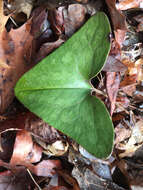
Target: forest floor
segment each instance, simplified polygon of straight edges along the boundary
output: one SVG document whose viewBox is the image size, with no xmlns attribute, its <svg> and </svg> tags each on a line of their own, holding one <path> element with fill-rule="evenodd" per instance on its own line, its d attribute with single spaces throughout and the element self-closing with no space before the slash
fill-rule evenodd
<svg viewBox="0 0 143 190">
<path fill-rule="evenodd" d="M 43 0 L 39 1 L 29 0 L 0 0 L 0 114 L 0 189 L 5 190 L 62 190 L 143 190 L 143 0 L 137 0 L 96 0 Z M 114 145 L 112 153 L 108 159 L 99 159 L 90 154 L 73 140 L 54 128 L 23 106 L 17 99 L 14 94 L 14 87 L 22 75 L 64 43 L 80 28 L 85 24 L 90 17 L 99 11 L 105 12 L 111 24 L 111 33 L 109 37 L 111 48 L 104 67 L 93 82 L 99 93 L 97 95 L 105 104 L 111 116 L 114 127 L 115 134 Z M 104 41 L 101 46 L 104 47 Z"/>
</svg>

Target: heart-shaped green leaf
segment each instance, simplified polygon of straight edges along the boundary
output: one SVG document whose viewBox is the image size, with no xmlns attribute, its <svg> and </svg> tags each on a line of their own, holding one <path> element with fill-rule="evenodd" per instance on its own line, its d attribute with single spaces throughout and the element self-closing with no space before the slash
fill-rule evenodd
<svg viewBox="0 0 143 190">
<path fill-rule="evenodd" d="M 110 26 L 107 18 L 104 13 L 97 13 L 96 15 L 91 17 L 79 31 L 75 33 L 72 37 L 55 51 L 43 60 L 20 79 L 15 88 L 15 93 L 19 100 L 28 108 L 47 122 L 56 128 L 69 136 L 75 140 L 91 153 L 100 158 L 106 158 L 111 153 L 113 144 L 113 138 L 114 136 L 112 122 L 104 104 L 96 97 L 91 96 L 91 92 L 93 88 L 89 80 L 99 72 L 103 66 L 110 49 L 110 43 L 108 37 L 110 30 Z"/>
</svg>

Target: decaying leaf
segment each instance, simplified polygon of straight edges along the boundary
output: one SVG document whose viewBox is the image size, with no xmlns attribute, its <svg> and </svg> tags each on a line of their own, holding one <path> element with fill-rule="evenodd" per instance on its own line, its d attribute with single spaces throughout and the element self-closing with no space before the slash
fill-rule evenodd
<svg viewBox="0 0 143 190">
<path fill-rule="evenodd" d="M 124 64 L 123 65 L 121 61 L 115 58 L 115 55 L 109 55 L 106 61 L 106 63 L 103 68 L 103 71 L 110 72 L 118 72 L 121 71 L 119 72 L 124 72 L 128 69 L 127 68 Z"/>
<path fill-rule="evenodd" d="M 117 9 L 115 5 L 116 5 L 116 0 L 106 0 L 107 5 L 109 9 L 113 25 L 114 29 L 115 38 L 117 42 L 120 46 L 121 48 L 122 46 L 122 44 L 124 40 L 125 36 L 127 30 L 126 21 L 125 15 L 124 15 L 118 10 Z"/>
<path fill-rule="evenodd" d="M 57 140 L 61 140 L 61 137 L 58 131 L 47 123 L 46 123 L 41 119 L 35 115 L 30 112 L 28 112 L 25 117 L 24 119 L 23 117 L 24 129 L 30 132 L 35 140 L 36 140 L 38 143 L 40 139 L 43 143 L 50 144 L 51 144 L 57 141 Z"/>
<path fill-rule="evenodd" d="M 117 10 L 115 4 L 116 4 L 116 0 L 106 0 L 106 2 L 110 11 L 111 17 L 113 23 L 114 29 L 115 30 L 119 29 L 126 30 L 125 16 L 119 11 Z"/>
<path fill-rule="evenodd" d="M 27 21 L 26 24 L 15 30 L 12 29 L 10 32 L 4 31 L 0 37 L 0 113 L 4 112 L 9 105 L 12 101 L 14 97 L 14 91 L 13 89 L 17 81 L 21 76 L 21 75 L 32 67 L 32 59 L 34 56 L 36 46 L 35 43 L 35 38 L 34 33 L 32 36 L 31 32 L 32 24 L 37 24 L 34 22 L 34 18 L 38 16 L 35 14 L 33 18 Z M 44 20 L 43 13 L 45 16 L 45 11 L 42 11 L 40 14 L 42 18 L 40 26 L 43 24 Z M 38 27 L 37 29 L 36 27 L 35 33 L 40 32 L 41 28 L 42 27 Z"/>
<path fill-rule="evenodd" d="M 122 30 L 124 29 L 118 29 L 114 31 L 116 41 L 119 45 L 121 49 L 122 48 L 124 40 L 125 40 L 126 31 L 128 31 L 126 29 Z"/>
<path fill-rule="evenodd" d="M 128 139 L 131 135 L 131 129 L 130 128 L 126 128 L 125 126 L 120 123 L 115 127 L 115 132 L 116 136 L 115 141 L 115 145 L 119 146 L 118 145 L 119 143 L 124 141 Z"/>
<path fill-rule="evenodd" d="M 71 36 L 78 28 L 82 26 L 85 21 L 87 11 L 85 7 L 83 5 L 77 4 L 72 4 L 74 5 L 70 5 L 67 10 L 63 11 L 64 17 L 64 23 L 65 33 L 67 36 Z"/>
<path fill-rule="evenodd" d="M 33 50 L 32 47 L 33 36 L 30 35 L 28 28 L 31 24 L 31 19 L 27 24 L 23 26 L 19 29 L 15 31 L 16 30 L 13 30 L 9 33 L 5 31 L 2 35 L 0 39 L 0 89 L 0 95 L 1 99 L 0 104 L 0 112 L 2 113 L 7 107 L 11 102 L 14 96 L 13 88 L 15 84 L 18 79 L 25 71 L 29 69 L 31 65 L 30 66 L 31 55 Z"/>
</svg>

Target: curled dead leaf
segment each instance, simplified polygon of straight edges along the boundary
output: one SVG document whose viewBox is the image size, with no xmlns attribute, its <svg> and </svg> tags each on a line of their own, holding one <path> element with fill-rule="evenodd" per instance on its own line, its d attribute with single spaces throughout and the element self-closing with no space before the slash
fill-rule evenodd
<svg viewBox="0 0 143 190">
<path fill-rule="evenodd" d="M 26 130 L 22 130 L 17 132 L 16 139 L 15 141 L 13 153 L 10 163 L 11 164 L 17 165 L 27 163 L 34 163 L 40 161 L 42 154 L 42 148 L 37 145 L 38 144 L 33 143 L 32 138 L 29 132 L 25 131 Z"/>
</svg>

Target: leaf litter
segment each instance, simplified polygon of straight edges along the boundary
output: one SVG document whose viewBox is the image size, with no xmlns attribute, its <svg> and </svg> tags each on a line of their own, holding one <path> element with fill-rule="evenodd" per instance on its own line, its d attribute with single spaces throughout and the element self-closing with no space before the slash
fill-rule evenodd
<svg viewBox="0 0 143 190">
<path fill-rule="evenodd" d="M 1 131 L 1 147 L 0 162 L 1 168 L 0 177 L 2 189 L 35 189 L 36 183 L 42 189 L 118 189 L 135 189 L 138 187 L 142 188 L 142 130 L 143 112 L 142 108 L 143 96 L 143 86 L 142 82 L 143 78 L 142 61 L 142 22 L 141 18 L 142 10 L 142 2 L 133 0 L 123 1 L 106 1 L 109 11 L 113 27 L 112 48 L 105 68 L 98 76 L 98 88 L 100 92 L 98 95 L 106 104 L 111 114 L 115 129 L 115 146 L 111 157 L 107 160 L 100 160 L 85 153 L 81 152 L 77 144 L 67 136 L 53 128 L 36 116 L 26 110 L 25 108 L 17 112 L 18 107 L 23 107 L 19 102 L 12 102 L 14 98 L 13 89 L 18 79 L 28 70 L 64 42 L 83 25 L 92 14 L 104 7 L 101 3 L 94 3 L 79 1 L 67 7 L 64 1 L 61 1 L 62 6 L 55 1 L 53 4 L 47 3 L 44 4 L 48 11 L 39 4 L 35 5 L 32 1 L 18 1 L 9 1 L 10 5 L 5 1 L 1 1 L 0 12 L 2 25 L 0 35 L 1 55 L 0 70 L 0 80 L 1 110 L 1 118 L 5 119 L 0 121 Z M 61 156 L 54 153 L 49 152 L 54 143 L 61 147 L 65 147 L 65 150 Z M 15 19 L 16 24 L 11 20 L 13 28 L 6 30 L 5 26 L 9 16 Z M 27 17 L 22 26 L 19 27 L 19 12 L 23 12 Z M 133 16 L 133 11 L 138 8 L 138 17 Z M 113 78 L 118 75 L 121 77 L 117 81 Z M 3 5 L 7 5 L 4 11 L 5 15 L 3 13 Z M 57 184 L 51 181 L 57 179 Z M 38 12 L 36 6 L 40 7 Z M 12 51 L 14 45 L 16 50 Z M 12 113 L 9 111 L 12 106 Z M 9 65 L 7 60 L 11 60 Z M 109 78 L 109 74 L 114 77 Z M 31 176 L 27 171 L 29 169 Z M 66 150 L 66 143 L 68 146 Z M 126 180 L 124 181 L 121 176 Z"/>
</svg>

